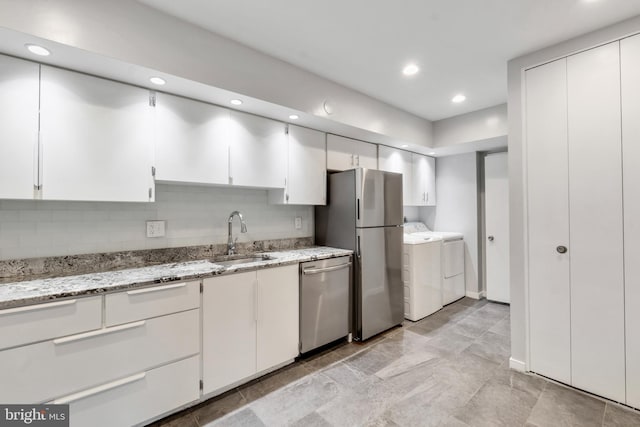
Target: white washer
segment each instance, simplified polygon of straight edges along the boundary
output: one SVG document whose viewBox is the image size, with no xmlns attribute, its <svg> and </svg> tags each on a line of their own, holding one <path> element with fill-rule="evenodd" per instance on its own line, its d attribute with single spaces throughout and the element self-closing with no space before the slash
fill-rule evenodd
<svg viewBox="0 0 640 427">
<path fill-rule="evenodd" d="M 412 222 L 404 224 L 404 231 L 412 236 L 419 238 L 427 238 L 428 237 L 439 238 L 443 240 L 442 249 L 442 304 L 446 305 L 464 297 L 466 293 L 465 276 L 464 271 L 465 249 L 464 245 L 463 234 L 458 232 L 440 232 L 432 231 L 424 224 L 420 222 Z"/>
<path fill-rule="evenodd" d="M 441 259 L 442 239 L 437 237 L 418 237 L 405 233 L 403 248 L 403 264 L 402 277 L 404 285 L 404 317 L 415 322 L 435 312 L 442 308 L 442 263 Z"/>
</svg>

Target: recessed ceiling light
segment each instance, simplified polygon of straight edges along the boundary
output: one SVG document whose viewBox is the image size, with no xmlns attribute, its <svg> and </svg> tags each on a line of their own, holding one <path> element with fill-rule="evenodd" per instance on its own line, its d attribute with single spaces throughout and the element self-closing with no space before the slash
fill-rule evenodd
<svg viewBox="0 0 640 427">
<path fill-rule="evenodd" d="M 244 102 L 242 100 L 238 99 L 233 99 L 229 102 L 233 105 L 240 105 Z"/>
<path fill-rule="evenodd" d="M 415 74 L 419 72 L 419 68 L 416 64 L 412 63 L 410 63 L 405 66 L 402 71 L 404 75 L 409 76 L 415 75 Z"/>
<path fill-rule="evenodd" d="M 36 55 L 42 56 L 46 56 L 50 55 L 51 52 L 47 49 L 41 46 L 33 44 L 26 44 L 25 47 L 32 53 Z"/>
<path fill-rule="evenodd" d="M 166 84 L 166 81 L 163 79 L 159 77 L 152 77 L 148 80 L 150 80 L 150 82 L 156 85 L 162 85 Z"/>
<path fill-rule="evenodd" d="M 291 114 L 290 116 L 289 114 L 289 119 L 294 120 L 296 120 L 300 117 L 299 116 L 295 114 Z"/>
<path fill-rule="evenodd" d="M 429 152 L 428 155 L 434 155 L 437 153 L 433 152 Z"/>
<path fill-rule="evenodd" d="M 407 148 L 408 146 L 408 144 L 405 144 L 401 145 L 401 148 Z"/>
<path fill-rule="evenodd" d="M 466 100 L 466 96 L 463 94 L 458 94 L 454 96 L 451 101 L 454 103 L 460 103 Z"/>
</svg>

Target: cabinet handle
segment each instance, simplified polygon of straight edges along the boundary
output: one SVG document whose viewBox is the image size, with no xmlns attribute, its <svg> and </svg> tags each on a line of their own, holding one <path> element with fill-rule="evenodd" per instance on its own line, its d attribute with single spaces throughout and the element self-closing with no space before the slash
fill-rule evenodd
<svg viewBox="0 0 640 427">
<path fill-rule="evenodd" d="M 350 165 L 353 166 L 354 164 L 354 154 L 351 154 L 351 160 Z"/>
<path fill-rule="evenodd" d="M 70 395 L 52 401 L 51 404 L 68 404 L 75 401 L 111 390 L 118 387 L 142 380 L 146 377 L 146 372 L 141 372 L 143 373 L 136 374 L 129 377 L 118 380 Z"/>
<path fill-rule="evenodd" d="M 127 291 L 127 295 L 136 295 L 150 293 L 154 292 L 167 290 L 172 289 L 185 287 L 188 284 L 184 283 L 178 283 L 180 284 L 175 284 L 155 287 L 142 289 L 139 290 Z"/>
<path fill-rule="evenodd" d="M 85 333 L 74 335 L 53 340 L 54 345 L 58 345 L 65 344 L 109 334 L 121 331 L 137 328 L 145 325 L 146 321 L 142 320 L 144 321 L 140 321 L 128 324 L 113 327 Z"/>
<path fill-rule="evenodd" d="M 557 250 L 558 253 L 563 254 L 567 252 L 568 250 L 566 246 L 557 246 L 556 250 Z"/>
<path fill-rule="evenodd" d="M 359 155 L 354 156 L 356 157 L 356 166 L 359 166 Z"/>
<path fill-rule="evenodd" d="M 24 312 L 37 311 L 52 308 L 59 307 L 76 304 L 77 300 L 73 299 L 74 300 L 69 300 L 57 302 L 19 307 L 0 311 L 0 316 L 5 315 L 19 313 Z"/>
</svg>

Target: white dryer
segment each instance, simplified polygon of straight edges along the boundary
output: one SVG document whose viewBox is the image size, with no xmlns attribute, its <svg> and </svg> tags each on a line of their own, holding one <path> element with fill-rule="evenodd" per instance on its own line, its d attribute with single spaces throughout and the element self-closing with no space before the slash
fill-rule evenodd
<svg viewBox="0 0 640 427">
<path fill-rule="evenodd" d="M 441 259 L 442 247 L 442 239 L 437 237 L 414 236 L 409 234 L 405 234 L 403 248 L 403 266 L 402 277 L 404 285 L 404 317 L 413 321 L 419 320 L 437 311 L 442 308 L 442 263 Z"/>
<path fill-rule="evenodd" d="M 424 223 L 418 222 L 412 222 L 404 224 L 404 232 L 416 238 L 425 237 L 439 238 L 442 239 L 442 254 L 441 258 L 442 264 L 442 304 L 446 305 L 466 296 L 466 290 L 464 269 L 465 261 L 465 249 L 464 245 L 463 234 L 458 232 L 447 232 L 431 231 Z"/>
</svg>

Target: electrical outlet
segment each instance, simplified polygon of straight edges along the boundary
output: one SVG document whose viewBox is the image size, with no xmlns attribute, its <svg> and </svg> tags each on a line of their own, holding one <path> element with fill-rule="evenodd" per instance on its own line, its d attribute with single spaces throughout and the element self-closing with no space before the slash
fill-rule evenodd
<svg viewBox="0 0 640 427">
<path fill-rule="evenodd" d="M 295 225 L 295 229 L 300 230 L 302 227 L 302 218 L 300 217 L 295 217 L 295 222 L 294 220 Z"/>
<path fill-rule="evenodd" d="M 156 220 L 154 221 L 146 221 L 146 233 L 147 237 L 151 238 L 160 237 L 165 237 L 165 225 L 166 221 L 162 220 Z"/>
</svg>

